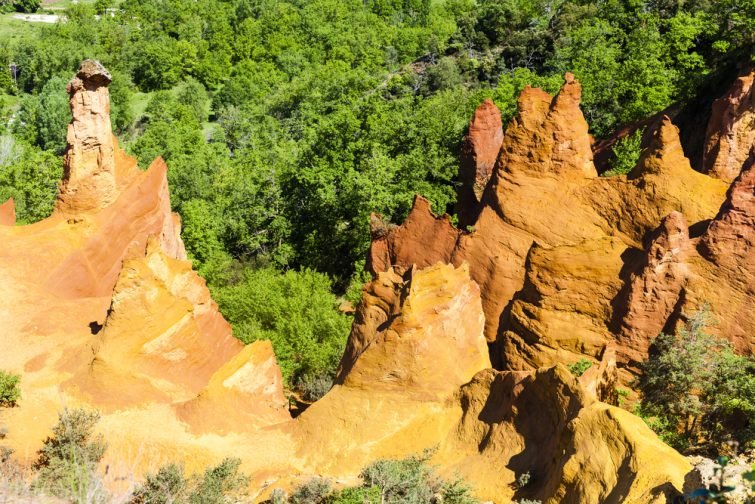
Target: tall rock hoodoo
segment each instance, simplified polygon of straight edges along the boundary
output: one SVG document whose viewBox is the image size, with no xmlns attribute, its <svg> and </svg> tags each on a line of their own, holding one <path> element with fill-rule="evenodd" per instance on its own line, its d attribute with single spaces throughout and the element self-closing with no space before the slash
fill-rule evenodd
<svg viewBox="0 0 755 504">
<path fill-rule="evenodd" d="M 72 120 L 68 128 L 63 180 L 61 184 L 56 208 L 63 213 L 79 213 L 101 210 L 115 201 L 119 193 L 118 180 L 116 172 L 114 139 L 110 119 L 110 100 L 108 88 L 112 78 L 110 74 L 98 61 L 86 60 L 81 65 L 76 75 L 69 83 L 67 88 L 70 98 L 70 105 Z"/>
</svg>

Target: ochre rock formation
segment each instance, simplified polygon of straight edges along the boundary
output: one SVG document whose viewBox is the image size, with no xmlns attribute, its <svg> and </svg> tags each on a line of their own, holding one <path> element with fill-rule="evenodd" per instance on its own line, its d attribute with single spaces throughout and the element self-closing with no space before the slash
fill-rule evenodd
<svg viewBox="0 0 755 504">
<path fill-rule="evenodd" d="M 485 495 L 498 495 L 497 503 L 525 499 L 540 500 L 546 504 L 569 503 L 628 502 L 667 503 L 684 481 L 678 477 L 688 471 L 688 463 L 669 447 L 657 444 L 655 436 L 640 419 L 621 409 L 597 402 L 586 393 L 564 366 L 559 366 L 528 372 L 482 371 L 460 391 L 462 414 L 448 443 L 442 446 L 439 458 L 455 459 L 459 473 L 485 490 Z M 530 474 L 530 483 L 522 488 L 513 483 L 524 473 Z M 601 481 L 603 485 L 591 485 L 589 481 Z"/>
<path fill-rule="evenodd" d="M 484 190 L 492 175 L 502 145 L 503 137 L 502 121 L 500 111 L 490 99 L 486 99 L 476 110 L 470 123 L 468 133 L 462 144 L 459 174 L 460 187 L 458 191 L 458 208 L 459 226 L 463 229 L 477 220 Z"/>
<path fill-rule="evenodd" d="M 334 388 L 295 419 L 289 415 L 281 377 L 270 342 L 239 343 L 184 254 L 177 217 L 171 213 L 164 161 L 158 159 L 143 173 L 112 139 L 107 116 L 107 73 L 98 63 L 85 63 L 71 86 L 74 118 L 58 204 L 52 217 L 28 226 L 0 226 L 0 327 L 0 368 L 23 374 L 21 405 L 4 412 L 8 443 L 22 459 L 31 460 L 63 406 L 84 406 L 102 411 L 99 428 L 108 440 L 106 485 L 114 487 L 170 461 L 184 462 L 191 472 L 229 456 L 241 457 L 257 500 L 317 475 L 355 484 L 360 470 L 375 459 L 402 457 L 436 447 L 432 462 L 446 476 L 463 475 L 478 498 L 500 504 L 531 497 L 549 504 L 568 502 L 662 502 L 678 493 L 690 468 L 685 459 L 662 443 L 638 417 L 602 401 L 616 403 L 616 385 L 627 378 L 626 348 L 614 326 L 621 326 L 639 354 L 652 326 L 674 324 L 674 315 L 694 308 L 711 285 L 722 285 L 709 304 L 722 313 L 721 333 L 749 349 L 753 321 L 733 313 L 752 306 L 752 258 L 735 238 L 752 230 L 752 167 L 749 163 L 726 197 L 726 183 L 693 171 L 682 154 L 674 125 L 662 124 L 637 169 L 628 177 L 598 178 L 592 163 L 587 125 L 579 110 L 579 85 L 570 75 L 557 98 L 530 87 L 521 94 L 519 116 L 508 126 L 492 175 L 481 195 L 480 214 L 470 232 L 455 229 L 447 216 L 436 217 L 420 196 L 403 226 L 388 226 L 375 215 L 369 263 L 376 278 L 365 286 Z M 563 365 L 584 358 L 594 365 L 577 381 Z M 534 484 L 517 489 L 516 480 L 528 471 Z M 477 150 L 477 161 L 489 167 L 489 151 Z M 624 313 L 639 314 L 639 324 L 623 317 Z M 491 370 L 491 355 L 500 369 Z"/>
<path fill-rule="evenodd" d="M 381 273 L 365 287 L 335 388 L 296 419 L 292 428 L 301 442 L 299 452 L 326 477 L 355 473 L 373 457 L 398 457 L 438 445 L 434 460 L 449 477 L 460 475 L 473 486 L 480 498 L 504 504 L 520 498 L 537 498 L 547 502 L 665 502 L 664 485 L 671 496 L 681 487 L 690 466 L 673 450 L 663 445 L 639 418 L 595 399 L 596 391 L 588 392 L 562 365 L 530 372 L 499 372 L 488 368 L 479 290 L 470 280 L 466 264 L 457 268 L 440 263 L 426 268 L 409 270 L 402 278 L 392 270 Z M 604 386 L 610 378 L 611 355 L 607 355 L 592 383 Z M 529 471 L 534 481 L 531 487 L 516 491 L 517 477 Z M 338 457 L 332 457 L 333 438 L 345 439 Z"/>
<path fill-rule="evenodd" d="M 451 256 L 460 234 L 446 214 L 438 218 L 431 213 L 429 200 L 416 195 L 411 211 L 402 226 L 389 228 L 379 216 L 372 214 L 372 241 L 366 266 L 375 274 L 391 267 L 399 274 L 406 272 L 414 265 L 423 268 L 439 262 L 450 262 Z"/>
<path fill-rule="evenodd" d="M 14 200 L 11 198 L 1 205 L 0 203 L 0 225 L 11 226 L 15 225 L 16 220 L 15 207 Z"/>
<path fill-rule="evenodd" d="M 404 279 L 391 270 L 380 274 L 363 292 L 362 300 L 358 308 L 353 327 L 339 370 L 336 382 L 347 387 L 398 391 L 408 396 L 447 398 L 478 371 L 490 366 L 487 347 L 482 333 L 484 322 L 480 304 L 479 287 L 469 279 L 467 264 L 457 268 L 439 263 L 423 270 L 414 269 L 407 272 Z M 443 353 L 435 351 L 437 344 L 445 348 Z M 459 305 L 467 308 L 462 314 L 458 309 Z"/>
<path fill-rule="evenodd" d="M 127 463 L 140 472 L 165 458 L 183 460 L 195 470 L 231 451 L 226 447 L 198 443 L 195 436 L 210 432 L 217 435 L 251 431 L 290 420 L 280 372 L 268 341 L 245 346 L 232 336 L 231 327 L 220 314 L 202 278 L 193 271 L 181 241 L 179 217 L 171 212 L 165 162 L 158 157 L 145 172 L 138 169 L 136 161 L 119 149 L 110 129 L 108 84 L 110 75 L 98 62 L 85 61 L 69 86 L 73 119 L 69 131 L 64 177 L 53 216 L 29 226 L 0 226 L 0 293 L 5 301 L 0 312 L 3 335 L 0 339 L 0 368 L 21 372 L 24 403 L 8 412 L 9 442 L 23 458 L 33 458 L 33 449 L 43 441 L 62 406 L 82 405 L 100 410 L 111 447 L 111 463 Z M 3 218 L 12 214 L 12 202 L 3 206 Z M 143 460 L 137 458 L 140 447 L 147 442 Z"/>
<path fill-rule="evenodd" d="M 698 256 L 696 243 L 726 197 L 727 183 L 693 170 L 683 152 L 678 129 L 667 116 L 660 118 L 636 167 L 626 176 L 598 177 L 592 162 L 588 127 L 579 108 L 580 86 L 569 74 L 556 98 L 538 89 L 526 88 L 518 99 L 519 112 L 505 130 L 503 145 L 492 177 L 484 191 L 481 211 L 470 231 L 454 230 L 447 218 L 433 216 L 426 201 L 418 197 L 406 223 L 387 230 L 374 240 L 368 265 L 374 275 L 390 267 L 403 271 L 439 260 L 458 265 L 468 262 L 472 279 L 479 283 L 485 317 L 485 337 L 493 346 L 493 364 L 500 369 L 524 370 L 584 359 L 600 364 L 609 348 L 614 348 L 620 381 L 628 384 L 636 362 L 643 359 L 653 338 L 664 328 L 672 329 L 683 317 L 707 305 L 722 321 L 711 330 L 733 341 L 742 352 L 755 349 L 755 322 L 733 312 L 732 305 L 742 309 L 752 301 L 752 287 L 731 269 L 722 265 L 738 256 L 731 250 L 713 264 Z M 714 282 L 725 287 L 713 289 L 727 294 L 708 296 Z M 737 242 L 744 253 L 752 250 L 746 239 Z M 750 259 L 736 260 L 749 265 Z"/>
<path fill-rule="evenodd" d="M 755 129 L 752 124 L 755 120 L 755 68 L 751 68 L 737 79 L 728 93 L 714 102 L 710 119 L 707 127 L 706 141 L 703 147 L 703 170 L 713 176 L 729 182 L 733 181 L 737 176 L 752 147 L 755 143 Z"/>
<path fill-rule="evenodd" d="M 734 274 L 743 274 L 751 279 L 755 271 L 755 144 L 749 157 L 741 168 L 741 172 L 730 187 L 725 201 L 716 217 L 711 223 L 702 239 L 700 248 L 703 255 L 717 265 L 729 269 Z"/>
<path fill-rule="evenodd" d="M 135 165 L 121 165 L 127 171 L 117 174 L 114 159 L 115 148 L 110 120 L 110 99 L 107 87 L 111 81 L 111 75 L 98 61 L 86 60 L 81 65 L 77 74 L 69 83 L 67 88 L 70 98 L 70 106 L 73 118 L 68 128 L 65 161 L 64 177 L 61 183 L 56 207 L 59 211 L 80 213 L 100 210 L 114 202 L 119 193 L 118 183 L 135 174 Z"/>
</svg>

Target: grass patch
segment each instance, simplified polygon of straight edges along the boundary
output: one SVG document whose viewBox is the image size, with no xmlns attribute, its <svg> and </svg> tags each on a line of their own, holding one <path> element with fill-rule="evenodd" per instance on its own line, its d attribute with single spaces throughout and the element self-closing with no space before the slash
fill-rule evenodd
<svg viewBox="0 0 755 504">
<path fill-rule="evenodd" d="M 41 30 L 45 23 L 41 23 L 31 22 L 15 18 L 13 13 L 0 14 L 0 32 L 4 41 L 7 42 L 36 38 Z"/>
</svg>

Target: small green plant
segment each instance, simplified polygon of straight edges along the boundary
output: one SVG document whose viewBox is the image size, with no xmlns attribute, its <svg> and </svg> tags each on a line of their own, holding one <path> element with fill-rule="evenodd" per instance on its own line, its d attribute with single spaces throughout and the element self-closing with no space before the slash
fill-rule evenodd
<svg viewBox="0 0 755 504">
<path fill-rule="evenodd" d="M 622 407 L 626 401 L 626 399 L 629 395 L 629 391 L 630 390 L 618 387 L 617 386 L 616 391 L 618 398 L 618 403 L 620 407 Z"/>
<path fill-rule="evenodd" d="M 0 407 L 14 407 L 21 398 L 20 387 L 20 376 L 16 374 L 6 372 L 0 370 Z"/>
<path fill-rule="evenodd" d="M 614 155 L 610 163 L 611 168 L 602 174 L 607 177 L 627 174 L 635 167 L 640 158 L 641 152 L 641 143 L 644 129 L 637 129 L 632 134 L 617 141 L 614 145 L 612 150 Z"/>
<path fill-rule="evenodd" d="M 145 482 L 134 491 L 129 504 L 224 504 L 230 500 L 236 500 L 245 494 L 249 481 L 247 476 L 239 472 L 241 461 L 235 458 L 226 458 L 218 465 L 207 469 L 202 475 L 197 475 L 189 478 L 185 477 L 183 467 L 175 463 L 168 464 L 160 468 L 156 473 L 147 475 Z"/>
<path fill-rule="evenodd" d="M 99 413 L 80 409 L 71 409 L 65 408 L 59 415 L 58 423 L 52 428 L 52 435 L 45 440 L 34 466 L 38 472 L 35 487 L 53 495 L 78 502 L 105 501 L 105 493 L 96 474 L 96 466 L 102 458 L 106 449 L 106 444 L 102 435 L 94 435 L 94 429 L 100 417 Z"/>
<path fill-rule="evenodd" d="M 135 490 L 133 494 L 130 502 L 134 504 L 168 504 L 182 501 L 185 497 L 188 485 L 187 481 L 183 473 L 183 468 L 179 465 L 172 462 L 161 467 L 156 473 L 147 475 L 144 483 Z"/>
<path fill-rule="evenodd" d="M 583 358 L 576 362 L 568 365 L 567 367 L 574 376 L 578 378 L 584 374 L 593 364 L 592 362 L 588 360 Z"/>
<path fill-rule="evenodd" d="M 301 393 L 304 400 L 313 402 L 318 400 L 321 398 L 332 388 L 334 380 L 333 376 L 326 374 L 321 374 L 319 375 L 304 375 L 297 383 L 297 388 Z"/>
<path fill-rule="evenodd" d="M 269 500 L 270 504 L 286 504 L 288 500 L 285 491 L 279 488 L 275 488 L 272 492 Z"/>
</svg>

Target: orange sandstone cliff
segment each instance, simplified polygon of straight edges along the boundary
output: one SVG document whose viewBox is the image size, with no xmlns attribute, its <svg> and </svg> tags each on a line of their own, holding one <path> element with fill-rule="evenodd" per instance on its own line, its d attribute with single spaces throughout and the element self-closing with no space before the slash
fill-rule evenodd
<svg viewBox="0 0 755 504">
<path fill-rule="evenodd" d="M 433 461 L 443 474 L 464 476 L 479 499 L 503 504 L 525 497 L 549 502 L 663 502 L 680 492 L 690 467 L 684 458 L 662 443 L 641 420 L 614 405 L 617 383 L 628 378 L 658 329 L 672 326 L 706 300 L 722 318 L 717 330 L 744 351 L 752 350 L 752 321 L 745 317 L 753 302 L 753 162 L 750 156 L 733 184 L 694 171 L 685 159 L 675 126 L 663 120 L 638 165 L 628 177 L 599 178 L 593 164 L 588 127 L 579 109 L 580 85 L 570 74 L 556 98 L 528 87 L 519 98 L 519 114 L 503 132 L 495 106 L 487 101 L 476 115 L 466 143 L 460 200 L 473 222 L 469 231 L 456 230 L 447 216 L 434 217 L 427 201 L 418 196 L 407 221 L 398 227 L 373 216 L 369 265 L 375 278 L 365 286 L 333 389 L 299 416 L 291 419 L 271 344 L 262 340 L 246 346 L 235 339 L 204 284 L 184 256 L 179 220 L 171 211 L 164 161 L 158 159 L 144 172 L 118 146 L 109 127 L 109 74 L 99 63 L 87 60 L 69 86 L 73 119 L 69 129 L 65 173 L 54 215 L 30 226 L 14 226 L 12 205 L 0 207 L 0 327 L 0 368 L 23 373 L 21 405 L 2 414 L 10 432 L 6 440 L 22 460 L 31 459 L 63 406 L 80 405 L 102 411 L 101 430 L 108 440 L 106 484 L 115 487 L 168 461 L 184 461 L 194 471 L 227 456 L 240 457 L 257 498 L 317 475 L 354 483 L 362 466 L 378 458 L 401 457 L 437 446 Z M 563 365 L 586 357 L 596 364 L 577 381 Z M 537 483 L 518 490 L 515 480 L 528 471 Z"/>
</svg>

